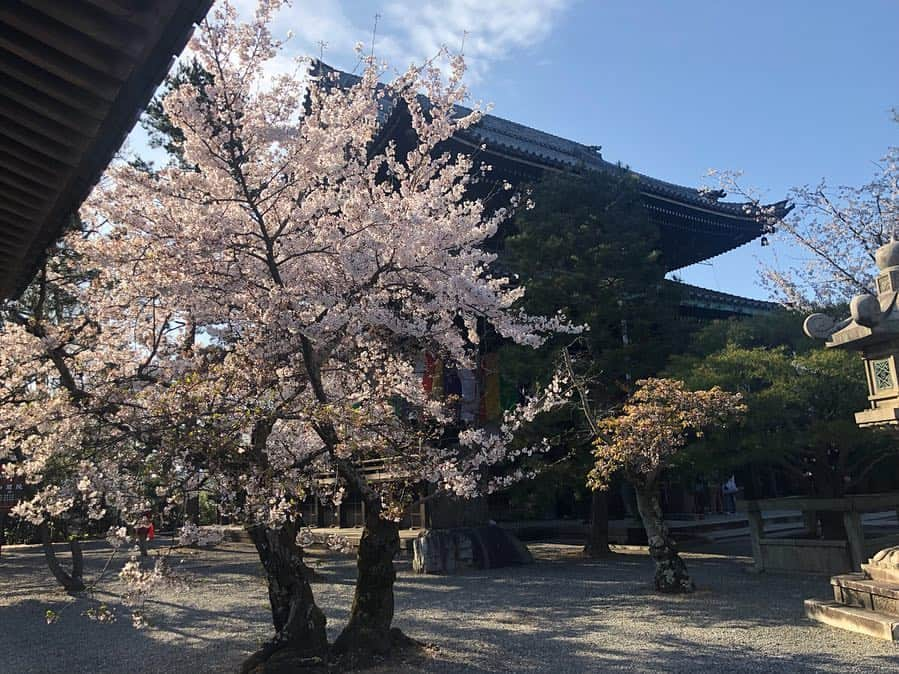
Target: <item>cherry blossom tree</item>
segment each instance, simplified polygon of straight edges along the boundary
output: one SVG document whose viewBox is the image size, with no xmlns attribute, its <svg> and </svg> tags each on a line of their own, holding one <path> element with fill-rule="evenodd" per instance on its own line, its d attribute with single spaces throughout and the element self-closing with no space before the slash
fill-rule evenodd
<svg viewBox="0 0 899 674">
<path fill-rule="evenodd" d="M 871 182 L 859 187 L 843 186 L 835 187 L 823 181 L 817 185 L 793 188 L 789 199 L 795 207 L 788 216 L 775 223 L 752 191 L 741 186 L 737 173 L 725 173 L 720 176 L 722 186 L 728 191 L 742 194 L 748 200 L 750 210 L 766 225 L 773 224 L 771 236 L 775 245 L 783 240 L 803 253 L 803 259 L 799 264 L 783 265 L 764 265 L 761 271 L 762 284 L 778 301 L 801 310 L 846 303 L 855 295 L 873 292 L 874 251 L 899 236 L 899 147 L 890 147 L 877 165 L 877 170 Z"/>
<path fill-rule="evenodd" d="M 521 461 L 548 445 L 519 446 L 515 430 L 567 399 L 563 377 L 505 415 L 499 430 L 467 428 L 455 433 L 447 402 L 424 391 L 418 364 L 425 349 L 460 367 L 473 367 L 479 355 L 479 336 L 487 326 L 501 337 L 536 348 L 555 331 L 578 331 L 561 317 L 531 317 L 516 307 L 524 291 L 490 270 L 496 256 L 481 248 L 518 204 L 509 192 L 506 207 L 491 209 L 468 189 L 490 171 L 471 157 L 444 153 L 441 143 L 478 120 L 481 113 L 458 107 L 466 98 L 462 58 L 444 55 L 382 83 L 383 66 L 364 58 L 358 81 L 348 84 L 326 73 L 270 75 L 266 67 L 282 47 L 267 27 L 280 2 L 261 1 L 252 21 L 243 25 L 227 2 L 215 9 L 191 44 L 191 53 L 208 76 L 199 87 L 188 81 L 166 95 L 162 107 L 178 134 L 179 161 L 154 172 L 121 163 L 110 170 L 86 207 L 94 234 L 72 243 L 99 273 L 79 289 L 99 329 L 97 350 L 130 376 L 126 401 L 114 413 L 143 429 L 155 429 L 150 460 L 162 480 L 160 496 L 178 479 L 205 479 L 219 491 L 225 509 L 246 523 L 267 573 L 275 638 L 244 664 L 247 671 L 271 663 L 318 661 L 328 656 L 324 614 L 315 603 L 302 560 L 302 545 L 309 540 L 299 515 L 300 502 L 311 495 L 339 502 L 348 488 L 362 495 L 367 517 L 357 555 L 358 577 L 350 618 L 334 645 L 334 651 L 386 652 L 399 636 L 391 627 L 399 518 L 427 481 L 437 492 L 469 497 L 501 488 L 530 474 Z M 400 118 L 412 132 L 402 143 L 384 137 L 382 131 Z M 390 479 L 374 479 L 361 466 L 375 459 Z"/>
<path fill-rule="evenodd" d="M 96 360 L 97 328 L 76 298 L 77 286 L 86 282 L 89 275 L 82 266 L 80 257 L 66 244 L 52 248 L 33 282 L 20 299 L 0 305 L 0 460 L 6 472 L 25 477 L 26 494 L 11 513 L 37 527 L 50 570 L 64 588 L 73 592 L 85 589 L 82 574 L 82 555 L 78 539 L 112 511 L 125 518 L 146 506 L 141 475 L 143 462 L 137 437 L 123 415 L 114 420 L 112 412 L 119 406 L 117 375 Z M 71 572 L 64 569 L 55 554 L 52 540 L 60 535 L 68 538 L 72 562 Z M 116 457 L 107 453 L 114 448 Z M 108 352 L 104 360 L 113 360 Z"/>
<path fill-rule="evenodd" d="M 665 523 L 659 501 L 659 480 L 670 460 L 693 438 L 701 436 L 704 430 L 725 425 L 727 421 L 745 410 L 740 394 L 732 394 L 715 387 L 708 390 L 688 391 L 681 381 L 656 378 L 636 382 L 636 388 L 617 416 L 600 419 L 596 423 L 597 438 L 594 444 L 595 464 L 587 479 L 592 488 L 606 488 L 613 474 L 621 470 L 635 487 L 638 509 L 648 537 L 650 555 L 656 564 L 655 589 L 668 593 L 691 592 L 694 585 Z"/>
</svg>

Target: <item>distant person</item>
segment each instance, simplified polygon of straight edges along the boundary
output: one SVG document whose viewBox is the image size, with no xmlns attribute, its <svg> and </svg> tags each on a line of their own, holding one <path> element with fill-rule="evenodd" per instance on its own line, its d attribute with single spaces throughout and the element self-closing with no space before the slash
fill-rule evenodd
<svg viewBox="0 0 899 674">
<path fill-rule="evenodd" d="M 735 481 L 735 477 L 732 475 L 724 484 L 722 487 L 722 491 L 724 500 L 724 505 L 727 512 L 731 514 L 736 514 L 736 494 L 738 493 L 739 489 Z"/>
<path fill-rule="evenodd" d="M 154 526 L 151 517 L 151 512 L 147 511 L 142 514 L 135 526 L 135 531 L 138 544 L 142 558 L 148 556 L 148 541 L 152 541 L 155 536 Z"/>
<path fill-rule="evenodd" d="M 704 519 L 707 501 L 707 485 L 704 479 L 700 478 L 696 480 L 694 487 L 694 512 L 698 517 L 700 519 Z"/>
<path fill-rule="evenodd" d="M 723 491 L 723 486 L 719 479 L 717 479 L 709 485 L 709 491 L 711 499 L 710 508 L 709 507 L 710 513 L 721 514 L 724 510 L 724 502 L 722 497 Z"/>
</svg>

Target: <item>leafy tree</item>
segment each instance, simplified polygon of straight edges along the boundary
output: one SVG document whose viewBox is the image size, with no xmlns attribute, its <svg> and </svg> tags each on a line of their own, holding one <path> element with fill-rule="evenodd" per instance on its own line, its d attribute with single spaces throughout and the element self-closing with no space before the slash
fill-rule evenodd
<svg viewBox="0 0 899 674">
<path fill-rule="evenodd" d="M 206 88 L 214 83 L 213 75 L 195 58 L 177 62 L 174 69 L 166 78 L 161 91 L 151 100 L 140 119 L 140 123 L 147 133 L 150 147 L 163 149 L 169 158 L 185 169 L 195 168 L 185 161 L 183 146 L 185 139 L 183 131 L 173 123 L 163 106 L 163 102 L 168 95 L 184 86 L 190 86 L 200 98 L 207 100 Z M 143 167 L 149 169 L 149 165 L 139 164 Z"/>
<path fill-rule="evenodd" d="M 173 87 L 161 103 L 170 123 L 182 132 L 177 146 L 184 159 L 152 173 L 131 165 L 115 165 L 87 205 L 96 230 L 79 248 L 100 272 L 83 290 L 85 304 L 102 327 L 96 361 L 104 362 L 105 350 L 123 356 L 140 386 L 129 388 L 128 406 L 116 410 L 135 425 L 159 428 L 153 461 L 165 472 L 164 492 L 179 476 L 214 472 L 219 496 L 248 527 L 267 574 L 275 637 L 247 662 L 247 668 L 329 656 L 325 621 L 303 569 L 300 503 L 310 494 L 339 503 L 348 488 L 361 495 L 367 516 L 357 556 L 358 576 L 349 620 L 334 644 L 335 651 L 386 652 L 394 642 L 394 556 L 399 547 L 398 522 L 423 480 L 462 498 L 488 493 L 528 476 L 518 460 L 546 446 L 514 444 L 518 428 L 566 399 L 560 378 L 506 414 L 498 430 L 464 429 L 450 447 L 441 441 L 453 420 L 446 401 L 428 396 L 416 366 L 425 349 L 457 367 L 470 367 L 478 352 L 479 326 L 488 325 L 500 336 L 534 348 L 554 333 L 574 330 L 562 316 L 546 318 L 518 310 L 521 290 L 491 268 L 496 257 L 482 247 L 511 213 L 509 209 L 492 210 L 468 191 L 480 174 L 473 158 L 439 153 L 445 139 L 479 120 L 479 112 L 458 116 L 465 95 L 462 58 L 448 58 L 449 79 L 435 63 L 410 68 L 387 84 L 379 81 L 384 71 L 370 59 L 356 84 L 347 87 L 325 73 L 305 81 L 291 74 L 268 79 L 264 70 L 281 47 L 268 28 L 279 1 L 261 1 L 250 24 L 238 24 L 235 10 L 226 4 L 211 13 L 191 45 L 199 65 L 214 78 Z M 385 110 L 409 119 L 409 144 L 379 143 Z M 388 482 L 364 469 L 371 459 L 393 474 Z"/>
<path fill-rule="evenodd" d="M 116 403 L 88 383 L 96 375 L 84 368 L 84 355 L 95 349 L 98 333 L 96 324 L 89 318 L 77 296 L 79 287 L 89 283 L 95 274 L 83 265 L 83 256 L 63 241 L 50 249 L 36 276 L 19 299 L 0 304 L 0 463 L 7 462 L 6 470 L 24 477 L 29 490 L 11 514 L 36 527 L 52 574 L 67 591 L 85 590 L 79 537 L 95 529 L 111 505 L 127 516 L 138 507 L 142 489 L 125 467 L 141 469 L 133 451 L 122 451 L 117 470 L 103 464 L 103 455 L 110 437 L 119 438 L 129 430 L 109 423 L 108 412 Z M 53 540 L 61 536 L 67 538 L 72 555 L 72 572 L 66 571 L 54 555 Z M 82 237 L 81 223 L 73 219 L 69 236 Z M 104 498 L 113 482 L 118 497 Z"/>
<path fill-rule="evenodd" d="M 683 379 L 691 387 L 718 386 L 743 393 L 748 410 L 739 433 L 723 436 L 712 433 L 682 457 L 684 463 L 699 463 L 726 473 L 753 463 L 777 465 L 789 473 L 806 494 L 824 497 L 839 497 L 858 488 L 876 467 L 895 453 L 895 444 L 887 434 L 857 428 L 852 415 L 867 405 L 867 392 L 858 357 L 842 351 L 823 349 L 801 334 L 801 315 L 784 311 L 769 317 L 761 317 L 741 322 L 719 322 L 697 333 L 688 354 L 674 356 L 665 373 Z M 822 523 L 827 537 L 839 537 L 843 528 L 839 518 L 826 518 Z"/>
<path fill-rule="evenodd" d="M 533 188 L 534 208 L 518 214 L 505 241 L 500 263 L 511 273 L 517 274 L 527 289 L 524 303 L 529 311 L 545 315 L 560 309 L 575 323 L 590 327 L 574 344 L 560 337 L 539 353 L 509 346 L 502 353 L 503 374 L 523 383 L 535 381 L 559 359 L 560 350 L 566 349 L 577 377 L 584 382 L 586 414 L 573 410 L 561 411 L 545 420 L 539 430 L 562 439 L 575 449 L 575 462 L 554 468 L 553 477 L 574 485 L 581 484 L 590 464 L 591 418 L 621 401 L 631 387 L 630 382 L 659 371 L 686 325 L 676 320 L 679 296 L 677 287 L 664 281 L 665 269 L 659 247 L 659 229 L 646 217 L 634 175 L 623 169 L 613 175 L 594 172 L 549 176 Z M 597 555 L 608 553 L 606 492 L 592 491 L 591 533 L 586 552 Z"/>
<path fill-rule="evenodd" d="M 589 475 L 589 483 L 596 488 L 605 488 L 616 471 L 623 471 L 635 488 L 639 512 L 647 533 L 650 555 L 656 564 L 655 585 L 657 590 L 668 593 L 691 592 L 695 586 L 679 554 L 662 515 L 659 499 L 659 482 L 664 470 L 690 441 L 700 437 L 707 429 L 724 427 L 731 419 L 745 411 L 740 394 L 728 393 L 717 387 L 706 390 L 689 391 L 681 381 L 653 378 L 637 382 L 637 388 L 617 414 L 597 421 L 594 448 L 595 463 Z"/>
</svg>

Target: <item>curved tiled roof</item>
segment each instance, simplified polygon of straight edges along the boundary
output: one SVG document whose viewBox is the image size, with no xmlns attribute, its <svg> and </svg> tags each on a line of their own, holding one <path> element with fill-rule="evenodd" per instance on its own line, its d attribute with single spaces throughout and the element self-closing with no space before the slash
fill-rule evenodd
<svg viewBox="0 0 899 674">
<path fill-rule="evenodd" d="M 494 148 L 502 147 L 515 153 L 558 166 L 571 168 L 584 167 L 606 172 L 623 170 L 621 165 L 604 160 L 596 146 L 589 146 L 538 130 L 492 115 L 485 115 L 479 123 L 464 132 L 464 136 Z M 668 182 L 637 172 L 631 171 L 639 180 L 641 191 L 651 195 L 673 199 L 679 202 L 714 211 L 720 214 L 756 221 L 747 211 L 748 205 L 744 203 L 724 202 L 705 196 L 697 189 Z M 775 211 L 780 217 L 789 210 L 786 202 L 777 202 Z"/>
<path fill-rule="evenodd" d="M 755 215 L 748 213 L 749 203 L 724 202 L 705 194 L 698 189 L 664 181 L 632 170 L 619 164 L 604 160 L 597 146 L 590 146 L 542 131 L 493 115 L 485 114 L 477 124 L 458 134 L 463 139 L 478 145 L 485 144 L 489 151 L 503 149 L 520 157 L 529 159 L 538 164 L 571 169 L 583 167 L 606 172 L 628 170 L 638 178 L 641 191 L 648 196 L 672 200 L 682 204 L 713 212 L 717 215 L 738 219 L 753 225 L 754 237 L 762 234 L 762 226 Z M 349 87 L 359 82 L 359 76 L 334 69 L 318 61 L 316 67 L 336 74 L 338 87 Z M 792 208 L 786 200 L 765 207 L 773 207 L 773 220 L 783 217 Z M 458 106 L 460 117 L 471 112 L 469 108 Z M 421 97 L 423 103 L 427 106 L 427 99 Z"/>
<path fill-rule="evenodd" d="M 679 288 L 681 293 L 681 307 L 696 310 L 702 310 L 731 315 L 763 315 L 784 309 L 781 305 L 774 302 L 754 299 L 708 289 L 685 283 L 681 281 L 667 280 L 666 282 Z"/>
</svg>

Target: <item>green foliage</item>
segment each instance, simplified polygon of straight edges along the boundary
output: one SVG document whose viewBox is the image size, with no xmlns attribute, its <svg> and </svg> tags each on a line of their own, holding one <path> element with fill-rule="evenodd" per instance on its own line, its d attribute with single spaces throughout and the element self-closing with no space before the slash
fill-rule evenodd
<svg viewBox="0 0 899 674">
<path fill-rule="evenodd" d="M 208 492 L 202 491 L 198 495 L 199 509 L 199 525 L 213 525 L 218 524 L 219 520 L 218 503 L 211 498 Z"/>
<path fill-rule="evenodd" d="M 507 237 L 502 261 L 504 268 L 517 275 L 528 290 L 523 304 L 529 312 L 551 314 L 561 309 L 573 322 L 590 326 L 576 350 L 585 369 L 584 374 L 595 382 L 593 394 L 598 405 L 620 400 L 628 388 L 628 381 L 651 375 L 661 368 L 676 339 L 677 289 L 664 281 L 665 272 L 659 247 L 659 230 L 646 217 L 634 177 L 623 171 L 613 176 L 591 172 L 581 176 L 551 176 L 537 186 L 533 194 L 535 207 L 516 216 L 513 233 Z M 521 371 L 523 381 L 544 369 L 567 338 L 563 337 L 541 352 L 527 356 L 524 350 L 514 349 L 504 352 L 504 371 Z"/>
<path fill-rule="evenodd" d="M 187 84 L 195 87 L 200 93 L 200 98 L 205 99 L 204 88 L 213 83 L 214 79 L 211 73 L 205 70 L 197 60 L 193 59 L 180 63 L 166 77 L 162 88 L 148 105 L 140 120 L 140 124 L 148 134 L 150 147 L 161 148 L 183 169 L 193 168 L 185 162 L 182 147 L 184 140 L 183 132 L 173 124 L 164 109 L 162 102 L 169 93 Z M 150 165 L 138 158 L 135 163 L 139 168 L 150 169 Z"/>
<path fill-rule="evenodd" d="M 647 219 L 633 175 L 623 171 L 615 174 L 552 175 L 536 186 L 533 192 L 534 209 L 519 212 L 504 243 L 499 262 L 507 273 L 516 275 L 527 289 L 523 304 L 526 311 L 549 316 L 560 309 L 575 323 L 588 325 L 589 330 L 569 348 L 578 376 L 589 382 L 589 406 L 598 413 L 622 401 L 633 381 L 655 373 L 662 367 L 685 325 L 676 320 L 680 294 L 674 285 L 665 282 L 658 228 Z M 544 480 L 552 487 L 537 500 L 552 505 L 554 491 L 583 490 L 573 496 L 578 503 L 589 503 L 584 475 L 592 464 L 590 446 L 593 438 L 582 411 L 571 407 L 549 416 L 533 430 L 575 451 L 575 460 L 553 467 Z M 562 336 L 539 351 L 509 346 L 500 350 L 502 376 L 512 377 L 524 388 L 547 379 L 563 348 L 571 343 L 571 336 Z M 533 483 L 528 491 L 539 488 Z"/>
<path fill-rule="evenodd" d="M 748 410 L 743 424 L 735 432 L 711 434 L 681 456 L 681 469 L 724 474 L 751 463 L 770 463 L 784 467 L 806 491 L 819 496 L 838 496 L 858 486 L 872 469 L 896 450 L 891 436 L 856 427 L 853 414 L 867 406 L 864 372 L 857 355 L 821 347 L 801 335 L 802 315 L 784 311 L 766 317 L 713 323 L 695 335 L 686 354 L 673 356 L 665 374 L 684 380 L 692 389 L 716 386 L 744 394 Z"/>
</svg>

